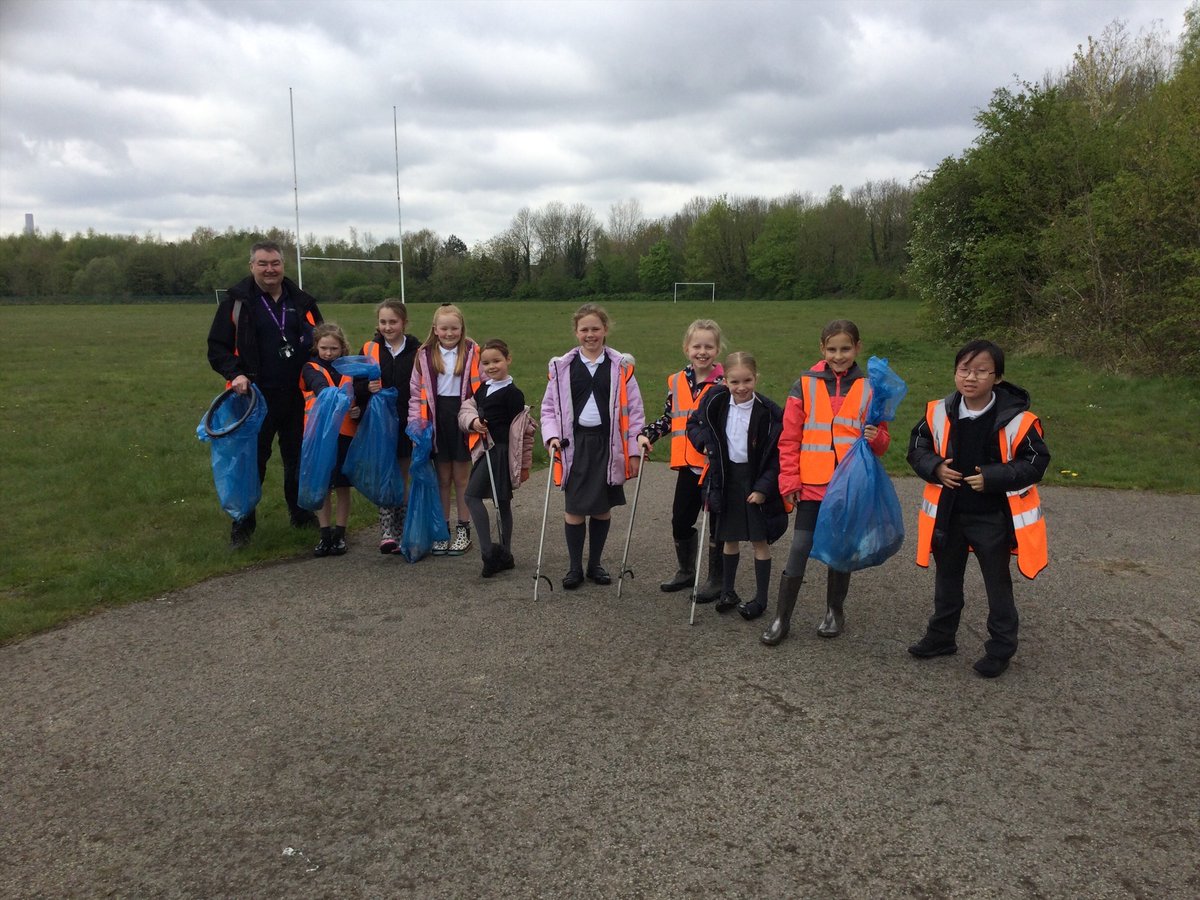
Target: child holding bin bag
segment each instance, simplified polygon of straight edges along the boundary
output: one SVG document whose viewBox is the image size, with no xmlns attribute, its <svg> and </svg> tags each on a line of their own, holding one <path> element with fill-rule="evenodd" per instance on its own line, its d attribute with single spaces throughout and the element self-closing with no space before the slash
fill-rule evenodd
<svg viewBox="0 0 1200 900">
<path fill-rule="evenodd" d="M 856 359 L 862 347 L 858 326 L 847 320 L 834 320 L 823 328 L 820 340 L 822 358 L 793 384 L 785 406 L 783 432 L 779 442 L 780 465 L 779 488 L 784 499 L 795 503 L 796 511 L 791 549 L 779 582 L 776 616 L 760 640 L 771 647 L 785 640 L 812 548 L 821 503 L 836 467 L 860 437 L 865 437 L 876 456 L 882 456 L 891 442 L 887 424 L 865 425 L 866 415 L 872 399 L 872 390 Z M 844 603 L 849 589 L 850 573 L 830 568 L 827 577 L 825 615 L 817 631 L 821 637 L 837 637 L 844 629 Z"/>
</svg>

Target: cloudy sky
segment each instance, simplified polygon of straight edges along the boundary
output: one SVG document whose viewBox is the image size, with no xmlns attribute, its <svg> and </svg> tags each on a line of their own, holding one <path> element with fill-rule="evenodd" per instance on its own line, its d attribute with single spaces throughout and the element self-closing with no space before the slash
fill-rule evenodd
<svg viewBox="0 0 1200 900">
<path fill-rule="evenodd" d="M 503 231 L 521 206 L 583 202 L 604 222 L 612 203 L 636 197 L 649 218 L 675 213 L 692 197 L 725 193 L 775 197 L 798 191 L 824 195 L 834 183 L 850 189 L 870 179 L 907 179 L 970 145 L 974 116 L 995 89 L 1064 69 L 1077 45 L 1120 18 L 1132 32 L 1159 25 L 1176 39 L 1188 0 L 885 2 L 647 0 L 598 2 L 317 2 L 313 0 L 0 0 L 0 233 L 18 233 L 31 212 L 39 229 L 188 236 L 196 226 L 295 228 L 289 88 L 293 90 L 301 234 L 347 237 L 351 227 L 385 241 L 398 230 L 393 106 L 397 112 L 404 230 L 427 228 L 475 243 Z"/>
</svg>

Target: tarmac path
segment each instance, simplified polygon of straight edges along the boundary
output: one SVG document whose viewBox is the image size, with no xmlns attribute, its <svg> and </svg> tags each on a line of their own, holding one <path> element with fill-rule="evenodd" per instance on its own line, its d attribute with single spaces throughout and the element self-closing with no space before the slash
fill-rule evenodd
<svg viewBox="0 0 1200 900">
<path fill-rule="evenodd" d="M 659 593 L 656 582 L 674 570 L 668 523 L 673 476 L 654 464 L 643 488 L 624 596 L 593 586 L 564 593 L 561 496 L 552 496 L 546 567 L 557 588 L 532 601 L 532 579 L 545 481 L 536 475 L 516 500 L 518 569 L 484 582 L 477 553 L 410 564 L 375 553 L 373 534 L 354 534 L 349 555 L 335 559 L 300 558 L 219 578 L 156 600 L 114 609 L 0 649 L 0 895 L 7 897 L 718 897 L 1111 898 L 1200 896 L 1200 620 L 1200 497 L 1057 488 L 1044 489 L 1052 565 L 1036 582 L 1018 581 L 1022 646 L 1007 674 L 990 682 L 972 673 L 985 633 L 981 581 L 971 569 L 958 656 L 918 662 L 904 648 L 920 635 L 932 601 L 932 573 L 912 564 L 912 540 L 886 565 L 854 576 L 842 638 L 819 639 L 825 568 L 813 562 L 789 640 L 773 650 L 757 642 L 764 625 L 700 606 L 692 628 L 684 595 Z M 617 512 L 607 558 L 615 575 L 629 519 Z M 919 482 L 896 482 L 906 509 L 915 511 Z M 746 555 L 738 578 L 745 596 L 753 574 Z M 775 545 L 776 581 L 789 538 Z"/>
</svg>

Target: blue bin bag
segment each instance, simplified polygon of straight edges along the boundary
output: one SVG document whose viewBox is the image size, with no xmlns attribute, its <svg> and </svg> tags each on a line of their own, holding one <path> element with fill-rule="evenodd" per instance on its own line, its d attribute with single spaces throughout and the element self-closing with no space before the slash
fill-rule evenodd
<svg viewBox="0 0 1200 900">
<path fill-rule="evenodd" d="M 874 454 L 865 438 L 859 438 L 838 465 L 829 483 L 818 514 L 811 555 L 836 571 L 849 572 L 880 565 L 899 550 L 904 540 L 903 512 L 896 492 L 881 462 Z"/>
<path fill-rule="evenodd" d="M 407 511 L 401 543 L 401 552 L 410 563 L 415 563 L 430 552 L 433 542 L 438 540 L 449 541 L 448 526 L 442 509 L 437 477 L 432 460 L 432 426 L 426 422 L 409 425 L 405 432 L 413 442 L 413 452 L 410 466 L 410 486 Z"/>
<path fill-rule="evenodd" d="M 260 429 L 267 412 L 266 401 L 257 386 L 252 384 L 249 394 L 241 395 L 229 388 L 215 399 L 197 427 L 197 438 L 210 444 L 214 483 L 222 509 L 235 521 L 252 513 L 261 498 L 261 484 L 258 474 L 257 442 Z"/>
<path fill-rule="evenodd" d="M 363 355 L 345 356 L 333 360 L 332 367 L 341 374 L 353 378 L 363 377 L 369 380 L 378 380 L 382 376 L 379 364 L 373 358 Z"/>
<path fill-rule="evenodd" d="M 868 380 L 873 393 L 872 400 L 867 413 L 866 424 L 877 424 L 894 420 L 898 407 L 907 394 L 908 389 L 905 381 L 889 368 L 888 359 L 872 356 L 868 361 Z"/>
<path fill-rule="evenodd" d="M 348 384 L 338 388 L 325 388 L 318 393 L 306 417 L 302 444 L 297 505 L 309 510 L 320 510 L 328 494 L 337 460 L 339 430 L 352 404 L 351 388 Z"/>
<path fill-rule="evenodd" d="M 404 504 L 405 485 L 397 454 L 399 423 L 397 410 L 398 392 L 394 387 L 378 391 L 372 396 L 361 419 L 355 436 L 349 447 L 342 469 L 353 485 L 374 505 L 382 507 L 398 507 Z"/>
</svg>

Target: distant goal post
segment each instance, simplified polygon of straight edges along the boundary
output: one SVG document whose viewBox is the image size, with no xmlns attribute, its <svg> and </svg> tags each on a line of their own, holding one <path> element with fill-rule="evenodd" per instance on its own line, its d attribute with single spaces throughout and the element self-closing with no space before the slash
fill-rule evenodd
<svg viewBox="0 0 1200 900">
<path fill-rule="evenodd" d="M 679 292 L 681 287 L 687 288 L 692 287 L 705 287 L 709 288 L 710 298 L 710 302 L 715 303 L 715 282 L 676 282 L 674 285 L 674 297 L 673 302 L 677 303 L 679 298 Z M 685 289 L 685 295 L 689 293 Z"/>
</svg>

